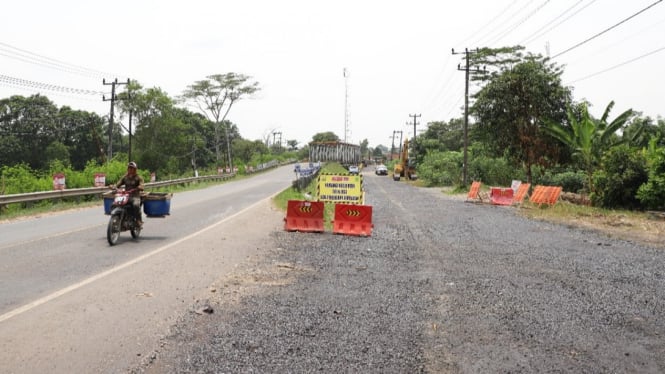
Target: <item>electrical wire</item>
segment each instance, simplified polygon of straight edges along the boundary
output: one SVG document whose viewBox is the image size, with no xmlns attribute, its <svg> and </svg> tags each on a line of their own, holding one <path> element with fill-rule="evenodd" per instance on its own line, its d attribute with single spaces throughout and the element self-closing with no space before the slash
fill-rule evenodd
<svg viewBox="0 0 665 374">
<path fill-rule="evenodd" d="M 520 0 L 515 0 L 506 7 L 498 14 L 492 18 L 489 22 L 485 23 L 482 27 L 465 39 L 460 43 L 456 44 L 458 45 L 463 44 L 470 40 L 482 31 L 494 23 L 499 19 L 519 1 Z M 483 35 L 487 35 L 487 32 L 486 34 Z"/>
<path fill-rule="evenodd" d="M 566 85 L 579 82 L 588 79 L 602 74 L 623 66 L 642 59 L 649 56 L 665 50 L 665 46 L 657 49 L 629 60 L 623 62 L 610 67 L 592 74 L 588 75 L 566 83 Z"/>
<path fill-rule="evenodd" d="M 104 92 L 73 88 L 32 81 L 13 77 L 0 74 L 0 82 L 11 84 L 16 86 L 20 86 L 57 92 L 81 95 L 95 96 L 99 96 L 104 94 Z"/>
<path fill-rule="evenodd" d="M 521 41 L 519 44 L 523 45 L 535 40 L 546 34 L 552 30 L 568 20 L 592 4 L 597 0 L 593 0 L 567 17 L 563 19 L 559 22 L 553 25 L 551 25 L 562 17 L 563 17 L 569 12 L 583 2 L 585 0 L 580 0 L 574 4 L 556 17 L 547 23 L 537 30 L 529 37 Z"/>
<path fill-rule="evenodd" d="M 600 36 L 626 22 L 646 11 L 658 4 L 664 0 L 658 0 L 645 8 L 614 25 L 575 45 L 553 56 L 552 58 L 556 58 L 570 51 L 575 49 Z"/>
<path fill-rule="evenodd" d="M 92 78 L 101 78 L 107 76 L 113 76 L 114 74 L 107 73 L 77 65 L 65 62 L 18 48 L 3 42 L 0 42 L 0 51 L 5 52 L 0 54 L 0 55 L 21 61 L 60 71 Z"/>
<path fill-rule="evenodd" d="M 529 13 L 524 17 L 515 23 L 510 27 L 493 39 L 490 40 L 487 44 L 491 46 L 499 41 L 519 27 L 523 25 L 528 19 L 532 17 L 550 2 L 550 0 L 546 0 L 536 8 Z"/>
</svg>

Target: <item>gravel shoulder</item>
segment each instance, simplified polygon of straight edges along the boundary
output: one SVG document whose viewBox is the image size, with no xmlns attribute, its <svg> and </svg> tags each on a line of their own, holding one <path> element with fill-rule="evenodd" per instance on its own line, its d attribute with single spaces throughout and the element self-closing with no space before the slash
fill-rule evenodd
<svg viewBox="0 0 665 374">
<path fill-rule="evenodd" d="M 270 209 L 255 225 L 265 224 L 266 232 L 253 238 L 260 247 L 260 252 L 230 274 L 221 276 L 189 311 L 181 317 L 144 363 L 128 370 L 135 373 L 263 372 L 464 373 L 488 372 L 537 373 L 549 372 L 600 373 L 659 373 L 665 371 L 665 276 L 662 268 L 664 249 L 587 228 L 529 219 L 512 208 L 466 203 L 458 197 L 442 194 L 440 190 L 418 188 L 383 177 L 366 175 L 367 205 L 372 205 L 374 230 L 371 237 L 286 232 L 278 229 L 284 214 Z"/>
</svg>

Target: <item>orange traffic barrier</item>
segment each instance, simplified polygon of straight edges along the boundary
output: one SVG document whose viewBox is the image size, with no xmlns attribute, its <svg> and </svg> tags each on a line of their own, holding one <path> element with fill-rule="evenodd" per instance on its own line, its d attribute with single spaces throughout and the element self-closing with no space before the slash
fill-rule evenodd
<svg viewBox="0 0 665 374">
<path fill-rule="evenodd" d="M 521 183 L 518 188 L 513 199 L 513 204 L 521 204 L 528 193 L 528 192 L 530 188 L 530 183 Z"/>
<path fill-rule="evenodd" d="M 317 232 L 323 232 L 324 230 L 323 224 L 324 208 L 324 202 L 310 201 L 289 200 L 287 204 L 287 216 L 284 218 L 286 231 Z"/>
<path fill-rule="evenodd" d="M 509 187 L 505 188 L 501 187 L 490 187 L 490 200 L 492 204 L 497 205 L 512 205 L 513 199 L 513 189 Z"/>
<path fill-rule="evenodd" d="M 562 187 L 558 186 L 552 186 L 550 192 L 547 202 L 550 205 L 554 205 L 558 200 L 562 190 Z"/>
<path fill-rule="evenodd" d="M 364 205 L 340 204 L 335 204 L 335 217 L 333 221 L 333 234 L 341 234 L 361 236 L 371 236 L 373 226 L 372 221 L 372 206 Z"/>
<path fill-rule="evenodd" d="M 530 201 L 536 204 L 542 204 L 553 205 L 557 202 L 563 187 L 555 186 L 536 186 L 531 196 Z"/>
<path fill-rule="evenodd" d="M 481 182 L 479 181 L 473 181 L 468 194 L 467 197 L 466 201 L 478 200 L 482 201 L 482 199 L 479 194 L 479 191 L 481 186 Z"/>
</svg>

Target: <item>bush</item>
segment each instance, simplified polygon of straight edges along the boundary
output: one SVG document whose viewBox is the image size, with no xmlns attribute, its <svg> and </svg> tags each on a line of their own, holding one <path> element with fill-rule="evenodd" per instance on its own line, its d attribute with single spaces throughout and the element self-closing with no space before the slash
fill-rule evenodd
<svg viewBox="0 0 665 374">
<path fill-rule="evenodd" d="M 435 151 L 427 154 L 424 158 L 422 162 L 417 168 L 417 174 L 426 186 L 451 186 L 461 183 L 462 163 L 463 155 L 459 152 L 445 152 Z"/>
<path fill-rule="evenodd" d="M 572 171 L 554 172 L 550 171 L 546 172 L 533 183 L 544 185 L 561 186 L 563 191 L 577 193 L 585 192 L 587 175 L 583 171 L 579 170 L 577 171 Z"/>
<path fill-rule="evenodd" d="M 594 190 L 591 195 L 592 204 L 606 208 L 615 208 L 638 209 L 643 207 L 637 197 L 637 192 L 640 187 L 648 181 L 648 177 L 646 165 L 646 159 L 642 152 L 637 152 L 626 145 L 622 145 L 610 149 L 603 157 L 601 162 L 602 166 L 600 170 L 593 174 L 594 186 Z"/>
<path fill-rule="evenodd" d="M 522 173 L 511 166 L 507 159 L 503 158 L 496 158 L 485 156 L 477 156 L 469 162 L 468 177 L 474 180 L 479 180 L 488 185 L 505 186 L 510 186 L 513 179 L 521 179 Z"/>
<path fill-rule="evenodd" d="M 647 155 L 648 173 L 649 174 L 648 181 L 639 188 L 637 192 L 637 199 L 640 201 L 644 208 L 654 210 L 665 210 L 665 148 L 660 148 L 654 150 Z"/>
</svg>

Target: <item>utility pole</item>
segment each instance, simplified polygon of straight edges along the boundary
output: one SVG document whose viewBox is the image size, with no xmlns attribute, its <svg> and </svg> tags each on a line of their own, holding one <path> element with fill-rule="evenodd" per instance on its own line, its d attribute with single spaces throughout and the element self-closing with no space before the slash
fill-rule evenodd
<svg viewBox="0 0 665 374">
<path fill-rule="evenodd" d="M 129 78 L 126 83 L 120 82 L 116 79 L 108 84 L 103 78 L 103 85 L 111 85 L 111 95 L 110 99 L 106 99 L 103 95 L 103 101 L 111 101 L 109 124 L 109 128 L 108 141 L 109 141 L 108 148 L 108 155 L 107 160 L 109 163 L 112 158 L 113 153 L 112 146 L 113 127 L 114 119 L 114 104 L 117 99 L 115 92 L 116 86 L 117 85 L 129 84 Z"/>
<path fill-rule="evenodd" d="M 413 157 L 415 163 L 416 157 L 416 127 L 419 123 L 417 122 L 417 118 L 422 116 L 420 115 L 422 114 L 410 114 L 409 116 L 413 118 L 413 125 L 414 133 L 412 141 Z"/>
<path fill-rule="evenodd" d="M 470 51 L 466 47 L 464 52 L 456 53 L 454 49 L 451 50 L 453 55 L 461 54 L 465 54 L 465 66 L 463 69 L 458 63 L 458 71 L 465 71 L 465 96 L 464 119 L 464 123 L 463 136 L 464 140 L 463 161 L 463 184 L 466 186 L 468 179 L 467 174 L 468 176 L 468 97 L 469 85 L 470 65 L 469 58 L 470 54 L 477 53 L 478 49 Z M 480 70 L 473 70 L 476 72 L 480 72 Z"/>
<path fill-rule="evenodd" d="M 401 158 L 402 146 L 402 141 L 403 131 L 399 130 L 400 131 L 395 131 L 395 133 L 399 133 L 400 135 L 399 148 L 399 152 Z"/>
<path fill-rule="evenodd" d="M 395 134 L 398 132 L 394 130 L 393 132 L 392 139 L 391 150 L 390 157 L 390 161 L 394 160 L 393 159 L 394 149 L 395 148 L 394 144 L 395 138 Z"/>
<path fill-rule="evenodd" d="M 343 75 L 345 79 L 345 107 L 344 130 L 344 143 L 348 142 L 349 126 L 349 115 L 348 92 L 348 85 L 349 73 L 346 67 L 343 70 Z"/>
<path fill-rule="evenodd" d="M 273 135 L 273 145 L 278 144 L 275 139 L 278 134 L 279 136 L 279 148 L 281 148 L 282 136 L 281 138 L 282 132 L 274 132 Z"/>
</svg>

